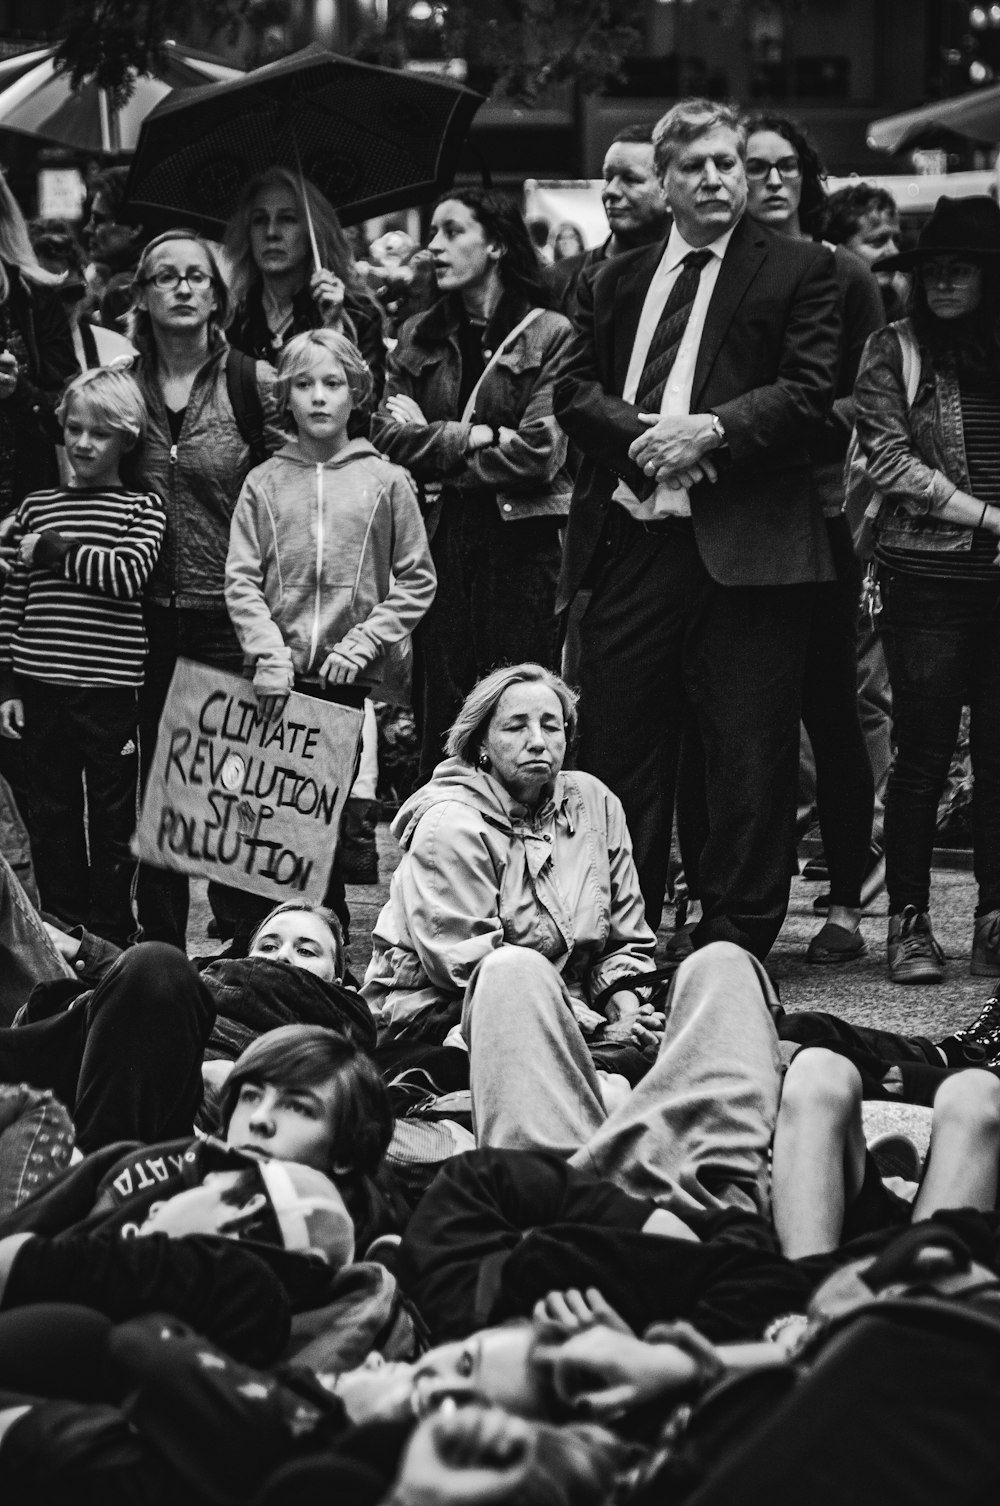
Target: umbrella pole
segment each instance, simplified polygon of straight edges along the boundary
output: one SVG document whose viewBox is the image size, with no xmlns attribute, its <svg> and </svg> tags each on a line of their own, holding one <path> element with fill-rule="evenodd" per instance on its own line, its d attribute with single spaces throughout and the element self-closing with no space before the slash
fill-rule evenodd
<svg viewBox="0 0 1000 1506">
<path fill-rule="evenodd" d="M 302 202 L 305 214 L 314 264 L 314 271 L 322 271 L 322 266 L 318 244 L 306 189 L 306 185 L 297 142 L 293 133 L 293 138 Z"/>
<path fill-rule="evenodd" d="M 118 113 L 110 103 L 107 92 L 103 89 L 98 89 L 98 99 L 102 148 L 105 152 L 116 153 L 121 151 L 121 142 L 120 125 Z"/>
</svg>

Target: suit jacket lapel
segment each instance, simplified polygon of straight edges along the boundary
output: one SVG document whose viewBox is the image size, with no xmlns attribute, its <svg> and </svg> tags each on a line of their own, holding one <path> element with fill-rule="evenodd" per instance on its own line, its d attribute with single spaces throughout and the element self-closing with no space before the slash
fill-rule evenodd
<svg viewBox="0 0 1000 1506">
<path fill-rule="evenodd" d="M 623 392 L 641 313 L 653 274 L 658 266 L 666 244 L 665 240 L 649 250 L 648 255 L 623 276 L 618 283 L 613 306 L 610 310 L 612 325 L 614 391 L 619 395 Z"/>
<path fill-rule="evenodd" d="M 745 214 L 736 227 L 723 260 L 707 313 L 694 372 L 691 401 L 691 412 L 698 412 L 700 399 L 715 361 L 726 338 L 738 308 L 767 254 L 768 239 Z"/>
</svg>

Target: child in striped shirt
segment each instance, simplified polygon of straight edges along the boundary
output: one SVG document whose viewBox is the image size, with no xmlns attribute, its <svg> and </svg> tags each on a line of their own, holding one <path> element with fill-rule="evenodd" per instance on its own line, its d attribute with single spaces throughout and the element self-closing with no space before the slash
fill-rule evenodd
<svg viewBox="0 0 1000 1506">
<path fill-rule="evenodd" d="M 120 480 L 120 460 L 141 438 L 146 424 L 145 404 L 135 380 L 123 371 L 97 367 L 72 380 L 57 411 L 74 480 L 67 488 L 29 494 L 18 509 L 19 558 L 0 593 L 0 736 L 23 740 L 28 783 L 27 821 L 42 906 L 67 925 L 79 924 L 123 946 L 135 928 L 130 896 L 135 865 L 129 848 L 137 811 L 137 698 L 147 646 L 140 597 L 163 542 L 167 517 L 157 496 L 126 491 Z"/>
</svg>

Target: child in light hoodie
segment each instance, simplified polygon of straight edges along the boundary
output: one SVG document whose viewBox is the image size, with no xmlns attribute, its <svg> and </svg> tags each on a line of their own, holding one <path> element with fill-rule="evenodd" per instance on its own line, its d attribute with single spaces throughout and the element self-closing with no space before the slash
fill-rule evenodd
<svg viewBox="0 0 1000 1506">
<path fill-rule="evenodd" d="M 367 440 L 347 438 L 352 411 L 368 402 L 373 384 L 369 370 L 354 343 L 340 332 L 317 328 L 294 337 L 283 349 L 278 369 L 278 396 L 296 436 L 247 476 L 233 516 L 226 570 L 226 605 L 247 660 L 252 663 L 254 688 L 266 716 L 279 714 L 291 690 L 363 709 L 368 695 L 395 701 L 404 690 L 411 634 L 430 606 L 436 589 L 436 575 L 416 495 L 405 470 L 385 459 Z M 326 899 L 347 926 L 342 884 L 335 879 Z"/>
<path fill-rule="evenodd" d="M 291 690 L 362 708 L 366 696 L 385 687 L 435 594 L 436 576 L 417 499 L 406 472 L 381 456 L 367 440 L 347 438 L 351 411 L 368 401 L 372 378 L 356 346 L 342 333 L 317 328 L 294 337 L 283 350 L 278 369 L 278 397 L 297 434 L 270 459 L 249 473 L 233 515 L 226 571 L 226 604 L 245 655 L 254 664 L 254 688 L 266 714 L 278 714 Z"/>
</svg>

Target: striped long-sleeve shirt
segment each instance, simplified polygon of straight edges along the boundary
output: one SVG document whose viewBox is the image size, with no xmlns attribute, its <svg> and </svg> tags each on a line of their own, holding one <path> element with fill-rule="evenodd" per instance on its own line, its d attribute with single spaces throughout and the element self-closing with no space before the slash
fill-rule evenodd
<svg viewBox="0 0 1000 1506">
<path fill-rule="evenodd" d="M 80 686 L 140 686 L 146 645 L 140 596 L 163 543 L 167 516 L 157 496 L 108 487 L 100 489 L 72 488 L 34 493 L 25 498 L 17 514 L 23 533 L 57 533 L 73 545 L 53 568 L 17 565 L 0 590 L 0 677 L 10 690 L 11 674 L 45 681 Z"/>
</svg>

